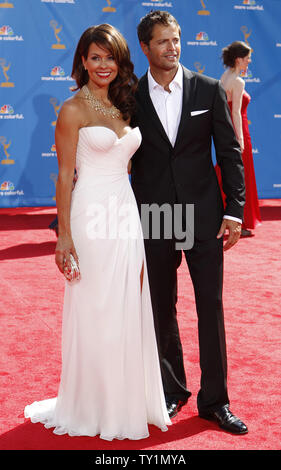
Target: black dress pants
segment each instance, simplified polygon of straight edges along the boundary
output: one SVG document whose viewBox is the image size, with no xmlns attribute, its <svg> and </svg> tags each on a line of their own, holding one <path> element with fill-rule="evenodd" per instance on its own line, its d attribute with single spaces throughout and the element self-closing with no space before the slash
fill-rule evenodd
<svg viewBox="0 0 281 470">
<path fill-rule="evenodd" d="M 192 248 L 184 252 L 194 289 L 198 321 L 198 327 L 201 376 L 201 386 L 197 398 L 198 410 L 204 412 L 213 411 L 229 402 L 227 391 L 227 368 L 225 335 L 222 300 L 223 270 L 223 248 L 222 239 L 218 240 L 214 239 L 202 241 L 196 240 Z M 176 307 L 177 297 L 177 268 L 181 265 L 182 250 L 176 250 L 175 240 L 145 240 L 148 272 L 154 318 L 164 390 L 166 397 L 174 397 L 186 402 L 191 394 L 186 387 L 186 379 L 183 361 L 182 347 L 178 327 Z"/>
</svg>

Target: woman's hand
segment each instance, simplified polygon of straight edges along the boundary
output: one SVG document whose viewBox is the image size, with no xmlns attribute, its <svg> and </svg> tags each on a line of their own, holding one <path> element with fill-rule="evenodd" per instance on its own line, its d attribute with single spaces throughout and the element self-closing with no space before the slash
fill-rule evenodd
<svg viewBox="0 0 281 470">
<path fill-rule="evenodd" d="M 57 265 L 60 272 L 64 273 L 64 268 L 71 269 L 70 258 L 70 254 L 72 254 L 74 258 L 78 265 L 78 257 L 71 236 L 63 235 L 59 235 L 58 238 L 55 253 L 55 261 Z"/>
</svg>

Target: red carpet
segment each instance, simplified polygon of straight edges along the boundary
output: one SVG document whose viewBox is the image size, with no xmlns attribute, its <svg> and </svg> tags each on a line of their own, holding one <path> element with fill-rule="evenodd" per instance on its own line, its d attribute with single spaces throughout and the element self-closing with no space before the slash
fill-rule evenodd
<svg viewBox="0 0 281 470">
<path fill-rule="evenodd" d="M 168 432 L 164 433 L 151 426 L 151 437 L 140 441 L 119 441 L 107 442 L 97 438 L 57 436 L 39 424 L 31 424 L 23 415 L 24 406 L 34 401 L 56 395 L 60 371 L 61 310 L 63 294 L 63 280 L 54 263 L 55 235 L 47 227 L 54 216 L 55 208 L 12 209 L 0 210 L 0 223 L 1 243 L 0 247 L 1 341 L 0 349 L 1 405 L 0 449 L 46 449 L 159 450 L 280 450 L 281 408 L 280 392 L 281 388 L 280 369 L 281 350 L 280 341 L 280 300 L 281 296 L 280 259 L 281 200 L 261 200 L 260 204 L 263 222 L 256 230 L 254 237 L 240 240 L 238 244 L 225 254 L 225 276 L 224 297 L 228 355 L 229 390 L 232 411 L 245 421 L 249 428 L 249 433 L 244 436 L 233 436 L 222 431 L 214 424 L 197 418 L 196 395 L 199 388 L 200 375 L 198 363 L 197 324 L 192 288 L 184 262 L 179 271 L 179 296 L 178 313 L 185 358 L 188 386 L 193 393 L 188 403 L 174 420 Z"/>
</svg>

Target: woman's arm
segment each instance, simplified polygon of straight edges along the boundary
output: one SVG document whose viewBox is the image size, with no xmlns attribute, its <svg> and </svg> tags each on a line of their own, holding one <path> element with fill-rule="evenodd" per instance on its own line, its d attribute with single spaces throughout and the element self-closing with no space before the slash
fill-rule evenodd
<svg viewBox="0 0 281 470">
<path fill-rule="evenodd" d="M 78 263 L 78 259 L 72 239 L 70 223 L 70 211 L 72 187 L 75 168 L 77 143 L 78 142 L 79 120 L 79 114 L 75 105 L 70 99 L 62 107 L 58 117 L 55 133 L 55 139 L 59 170 L 58 178 L 56 188 L 56 197 L 59 231 L 56 249 L 56 263 L 60 271 L 63 272 L 63 264 L 65 259 L 68 266 L 70 252 Z"/>
<path fill-rule="evenodd" d="M 245 86 L 244 81 L 238 77 L 233 83 L 232 90 L 232 118 L 235 131 L 236 135 L 242 151 L 243 153 L 244 147 L 244 140 L 243 136 L 242 123 L 241 110 L 243 93 Z"/>
</svg>

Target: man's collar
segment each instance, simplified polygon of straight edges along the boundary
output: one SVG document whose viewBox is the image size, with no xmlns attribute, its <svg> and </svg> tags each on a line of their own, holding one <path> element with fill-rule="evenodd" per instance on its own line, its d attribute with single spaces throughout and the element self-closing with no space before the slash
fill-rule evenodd
<svg viewBox="0 0 281 470">
<path fill-rule="evenodd" d="M 183 86 L 183 70 L 181 65 L 179 63 L 179 66 L 176 74 L 174 78 L 170 83 L 169 85 L 178 86 L 181 90 Z M 148 81 L 149 92 L 156 88 L 163 88 L 161 85 L 156 82 L 151 73 L 149 68 L 147 73 Z"/>
</svg>

